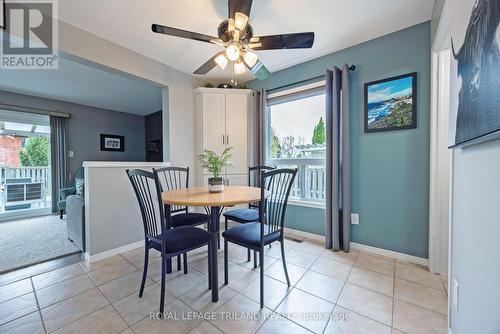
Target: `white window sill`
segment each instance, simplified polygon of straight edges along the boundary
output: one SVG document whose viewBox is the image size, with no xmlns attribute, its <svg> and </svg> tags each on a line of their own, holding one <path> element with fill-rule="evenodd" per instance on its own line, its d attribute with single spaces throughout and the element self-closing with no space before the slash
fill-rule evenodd
<svg viewBox="0 0 500 334">
<path fill-rule="evenodd" d="M 323 202 L 317 202 L 309 201 L 294 199 L 289 199 L 288 202 L 288 204 L 296 206 L 301 206 L 305 207 L 321 209 L 325 209 L 325 203 Z"/>
</svg>

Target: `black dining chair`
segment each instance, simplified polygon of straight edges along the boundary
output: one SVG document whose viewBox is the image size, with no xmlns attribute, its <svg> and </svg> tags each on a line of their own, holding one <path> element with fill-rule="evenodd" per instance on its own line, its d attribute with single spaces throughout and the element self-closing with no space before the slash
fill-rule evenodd
<svg viewBox="0 0 500 334">
<path fill-rule="evenodd" d="M 259 205 L 259 221 L 234 226 L 223 232 L 224 244 L 224 279 L 226 286 L 228 282 L 228 243 L 231 242 L 255 251 L 259 252 L 260 268 L 260 307 L 264 308 L 264 247 L 278 240 L 281 245 L 281 257 L 288 286 L 290 286 L 290 282 L 286 266 L 284 247 L 284 222 L 288 199 L 295 178 L 297 173 L 297 169 L 277 169 L 265 172 L 263 170 L 260 177 L 261 191 L 261 199 Z M 269 197 L 265 197 L 265 190 L 270 192 Z"/>
<path fill-rule="evenodd" d="M 249 203 L 248 209 L 238 209 L 230 210 L 224 213 L 225 225 L 225 230 L 229 229 L 228 228 L 228 221 L 232 221 L 243 224 L 253 222 L 259 221 L 259 203 Z M 260 173 L 263 171 L 267 171 L 277 169 L 273 166 L 264 166 L 253 166 L 249 167 L 248 178 L 248 186 L 260 187 Z M 255 251 L 254 254 L 254 268 L 258 267 L 257 266 L 257 256 Z M 248 249 L 247 257 L 247 261 L 250 262 L 251 260 L 251 256 L 250 249 Z M 254 182 L 251 180 L 254 179 Z"/>
<path fill-rule="evenodd" d="M 149 250 L 153 249 L 161 253 L 162 263 L 161 289 L 160 300 L 160 314 L 163 314 L 164 309 L 166 270 L 168 260 L 183 254 L 185 262 L 189 251 L 208 245 L 211 238 L 209 233 L 203 229 L 192 226 L 182 226 L 172 229 L 166 228 L 170 217 L 170 206 L 164 206 L 161 199 L 161 194 L 153 173 L 135 169 L 126 171 L 131 182 L 138 201 L 142 217 L 143 223 L 145 242 L 145 255 L 143 273 L 139 294 L 140 299 L 142 297 L 146 280 L 148 267 Z"/>
<path fill-rule="evenodd" d="M 189 188 L 189 167 L 184 168 L 182 167 L 165 167 L 163 168 L 153 169 L 153 173 L 159 187 L 158 191 L 161 193 L 165 191 L 168 191 L 185 188 Z M 183 226 L 194 226 L 208 224 L 210 217 L 209 215 L 203 213 L 189 212 L 187 206 L 171 206 L 171 216 L 170 223 L 167 222 L 167 229 Z M 177 263 L 178 269 L 179 271 L 181 268 L 181 258 L 179 255 Z M 184 270 L 187 271 L 187 261 L 185 257 L 184 266 Z"/>
</svg>

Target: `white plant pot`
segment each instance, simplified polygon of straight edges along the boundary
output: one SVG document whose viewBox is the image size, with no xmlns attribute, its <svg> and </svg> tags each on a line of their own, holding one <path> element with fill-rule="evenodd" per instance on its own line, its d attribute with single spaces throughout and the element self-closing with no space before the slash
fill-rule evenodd
<svg viewBox="0 0 500 334">
<path fill-rule="evenodd" d="M 224 182 L 223 178 L 219 177 L 216 178 L 214 177 L 210 178 L 208 178 L 208 189 L 210 193 L 216 193 L 224 191 Z"/>
</svg>

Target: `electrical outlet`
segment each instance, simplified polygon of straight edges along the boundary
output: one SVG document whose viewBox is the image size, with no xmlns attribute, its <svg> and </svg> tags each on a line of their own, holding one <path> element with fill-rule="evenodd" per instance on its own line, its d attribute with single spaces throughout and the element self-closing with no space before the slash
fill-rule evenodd
<svg viewBox="0 0 500 334">
<path fill-rule="evenodd" d="M 459 295 L 459 284 L 457 280 L 455 279 L 453 279 L 453 305 L 455 309 L 455 311 L 458 311 Z"/>
<path fill-rule="evenodd" d="M 351 213 L 351 224 L 354 225 L 359 225 L 359 214 L 355 213 Z"/>
</svg>

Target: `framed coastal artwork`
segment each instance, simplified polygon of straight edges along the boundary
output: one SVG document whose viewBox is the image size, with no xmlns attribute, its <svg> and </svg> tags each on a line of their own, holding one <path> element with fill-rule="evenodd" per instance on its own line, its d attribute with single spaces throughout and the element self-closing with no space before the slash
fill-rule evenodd
<svg viewBox="0 0 500 334">
<path fill-rule="evenodd" d="M 452 5 L 452 14 L 451 43 L 452 49 L 450 89 L 451 93 L 450 106 L 449 147 L 460 147 L 500 138 L 500 0 L 453 0 Z"/>
<path fill-rule="evenodd" d="M 417 72 L 407 74 L 367 83 L 364 85 L 365 105 L 364 115 L 365 121 L 365 133 L 407 129 L 417 128 L 416 102 L 417 104 Z"/>
</svg>

